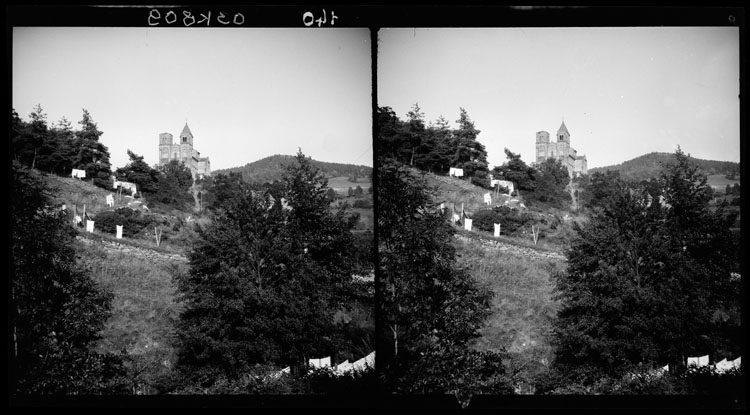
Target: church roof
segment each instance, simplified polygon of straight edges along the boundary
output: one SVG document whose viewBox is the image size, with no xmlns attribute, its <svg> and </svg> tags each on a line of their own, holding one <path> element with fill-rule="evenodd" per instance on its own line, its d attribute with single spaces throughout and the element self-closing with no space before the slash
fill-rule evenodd
<svg viewBox="0 0 750 415">
<path fill-rule="evenodd" d="M 571 135 L 570 134 L 564 122 L 565 121 L 563 121 L 557 133 L 558 135 L 564 132 L 565 133 L 569 135 Z"/>
<path fill-rule="evenodd" d="M 193 136 L 187 124 L 188 123 L 186 123 L 180 135 L 180 137 L 185 136 L 187 136 L 186 135 L 191 137 Z"/>
</svg>

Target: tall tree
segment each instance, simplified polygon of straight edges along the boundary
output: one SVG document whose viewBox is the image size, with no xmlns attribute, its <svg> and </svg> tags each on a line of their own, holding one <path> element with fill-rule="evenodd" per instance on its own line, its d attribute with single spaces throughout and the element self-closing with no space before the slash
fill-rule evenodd
<svg viewBox="0 0 750 415">
<path fill-rule="evenodd" d="M 358 220 L 358 215 L 348 213 L 346 205 L 341 205 L 334 213 L 330 209 L 330 205 L 327 200 L 327 179 L 310 162 L 300 150 L 296 156 L 296 162 L 287 167 L 282 182 L 284 186 L 286 202 L 290 209 L 290 226 L 296 234 L 296 240 L 308 249 L 309 258 L 325 271 L 319 277 L 319 283 L 325 284 L 324 275 L 330 284 L 326 293 L 330 293 L 339 305 L 342 300 L 341 294 L 346 295 L 349 281 L 355 265 L 349 257 L 352 240 L 351 232 Z"/>
<path fill-rule="evenodd" d="M 76 142 L 78 149 L 78 154 L 73 164 L 77 168 L 86 170 L 86 177 L 93 179 L 93 183 L 98 186 L 108 189 L 112 188 L 110 157 L 108 148 L 98 141 L 102 133 L 98 128 L 87 110 L 83 109 L 82 121 L 78 121 L 82 128 L 76 132 Z"/>
<path fill-rule="evenodd" d="M 535 180 L 535 189 L 533 193 L 534 199 L 561 207 L 571 199 L 564 189 L 569 183 L 570 179 L 568 171 L 558 159 L 548 158 L 536 167 L 537 171 L 534 176 Z"/>
<path fill-rule="evenodd" d="M 607 198 L 585 227 L 578 229 L 578 237 L 567 252 L 568 264 L 567 271 L 558 275 L 558 292 L 562 305 L 556 324 L 556 367 L 571 380 L 587 383 L 606 376 L 619 377 L 637 365 L 680 365 L 685 356 L 708 354 L 720 347 L 733 347 L 738 353 L 742 338 L 732 338 L 723 317 L 728 309 L 737 308 L 740 300 L 740 285 L 729 275 L 738 262 L 736 245 L 728 228 L 734 219 L 721 205 L 714 211 L 709 206 L 706 178 L 679 148 L 672 163 L 664 167 L 659 183 L 660 194 L 650 194 L 655 190 L 621 185 L 607 188 Z"/>
<path fill-rule="evenodd" d="M 421 169 L 441 174 L 447 174 L 451 165 L 452 160 L 455 153 L 455 142 L 452 131 L 446 119 L 441 115 L 435 122 L 430 124 L 426 131 L 424 140 L 416 152 L 420 155 L 414 163 Z"/>
<path fill-rule="evenodd" d="M 38 103 L 29 115 L 30 122 L 27 123 L 20 119 L 15 111 L 12 112 L 12 120 L 13 126 L 11 134 L 14 157 L 16 160 L 28 167 L 37 168 L 38 159 L 41 153 L 48 149 L 44 148 L 48 141 L 48 134 L 47 115 Z"/>
<path fill-rule="evenodd" d="M 408 146 L 410 151 L 409 158 L 409 165 L 414 166 L 415 157 L 417 150 L 425 139 L 425 131 L 424 114 L 416 102 L 407 114 L 407 121 L 406 125 L 408 133 Z"/>
<path fill-rule="evenodd" d="M 407 135 L 404 124 L 390 107 L 378 107 L 378 115 L 377 126 L 380 152 L 389 156 L 395 159 L 399 159 L 404 148 Z"/>
<path fill-rule="evenodd" d="M 203 376 L 209 384 L 221 376 L 236 379 L 257 363 L 300 366 L 308 358 L 329 355 L 336 350 L 334 315 L 352 278 L 353 262 L 347 255 L 352 243 L 350 232 L 353 225 L 343 210 L 332 214 L 329 209 L 326 181 L 300 151 L 294 164 L 289 166 L 280 185 L 255 190 L 236 176 L 216 176 L 214 187 L 215 198 L 211 204 L 214 220 L 206 227 L 199 230 L 199 239 L 190 254 L 190 272 L 178 279 L 178 289 L 185 307 L 179 322 L 179 368 L 196 379 Z"/>
<path fill-rule="evenodd" d="M 182 206 L 193 201 L 190 190 L 193 183 L 192 174 L 189 168 L 181 161 L 173 159 L 168 163 L 160 167 L 158 179 L 158 190 L 154 198 L 160 202 L 177 206 Z"/>
<path fill-rule="evenodd" d="M 378 282 L 380 296 L 378 316 L 383 330 L 378 336 L 384 341 L 378 347 L 378 364 L 386 377 L 385 385 L 393 391 L 401 393 L 453 393 L 462 398 L 471 393 L 499 393 L 508 392 L 501 360 L 503 353 L 480 353 L 470 350 L 471 341 L 479 336 L 478 331 L 489 312 L 491 292 L 477 285 L 466 269 L 458 268 L 455 262 L 455 250 L 452 245 L 452 229 L 439 212 L 423 180 L 415 176 L 406 168 L 391 160 L 383 159 L 378 170 L 378 228 L 380 272 Z"/>
<path fill-rule="evenodd" d="M 507 160 L 503 165 L 495 167 L 493 170 L 497 176 L 509 181 L 513 182 L 516 187 L 520 190 L 529 191 L 533 191 L 535 188 L 535 173 L 533 168 L 529 166 L 521 159 L 520 154 L 515 154 L 506 148 L 505 152 Z"/>
<path fill-rule="evenodd" d="M 159 178 L 160 174 L 159 170 L 153 168 L 144 161 L 144 157 L 137 154 L 128 149 L 127 153 L 130 160 L 126 166 L 119 168 L 115 171 L 115 176 L 117 180 L 130 182 L 135 184 L 140 191 L 145 194 L 154 194 L 158 191 L 159 185 Z"/>
<path fill-rule="evenodd" d="M 605 209 L 609 203 L 616 203 L 615 195 L 619 192 L 622 192 L 625 184 L 620 178 L 619 171 L 613 170 L 608 170 L 604 173 L 600 172 L 595 172 L 590 175 L 590 183 L 584 189 L 586 196 L 587 203 L 594 207 L 598 206 Z"/>
<path fill-rule="evenodd" d="M 16 394 L 77 394 L 126 393 L 122 381 L 124 370 L 119 356 L 93 353 L 90 348 L 97 339 L 109 312 L 112 295 L 99 286 L 76 261 L 76 253 L 73 247 L 75 233 L 67 223 L 64 212 L 54 206 L 42 177 L 13 161 L 11 202 L 12 256 L 9 328 L 13 340 L 9 362 L 11 373 L 11 391 Z"/>
<path fill-rule="evenodd" d="M 203 201 L 205 208 L 211 211 L 217 211 L 221 209 L 235 197 L 248 197 L 251 191 L 250 187 L 244 182 L 241 173 L 231 172 L 228 174 L 217 174 L 209 177 L 208 183 L 204 183 L 204 190 Z"/>
<path fill-rule="evenodd" d="M 72 170 L 73 162 L 77 152 L 75 145 L 75 133 L 72 128 L 72 124 L 66 117 L 62 117 L 58 122 L 56 126 L 51 129 L 51 138 L 54 142 L 54 152 L 50 155 L 51 171 L 62 176 L 69 176 Z"/>
<path fill-rule="evenodd" d="M 454 163 L 455 167 L 462 168 L 466 176 L 475 176 L 486 178 L 488 173 L 487 155 L 484 145 L 477 140 L 477 136 L 481 131 L 475 128 L 474 122 L 469 118 L 468 114 L 464 108 L 460 108 L 460 115 L 457 121 L 458 129 L 454 131 L 454 136 L 456 140 L 456 153 Z M 488 179 L 486 184 L 489 185 Z"/>
</svg>

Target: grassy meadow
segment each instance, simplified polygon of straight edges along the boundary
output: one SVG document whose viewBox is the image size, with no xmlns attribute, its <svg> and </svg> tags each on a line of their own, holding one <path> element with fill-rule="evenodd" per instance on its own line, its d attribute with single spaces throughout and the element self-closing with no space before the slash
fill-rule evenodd
<svg viewBox="0 0 750 415">
<path fill-rule="evenodd" d="M 486 246 L 475 240 L 463 240 L 456 243 L 460 264 L 469 268 L 475 279 L 494 293 L 492 304 L 492 313 L 482 330 L 482 336 L 474 346 L 479 350 L 494 350 L 505 348 L 510 356 L 509 371 L 517 393 L 527 394 L 534 392 L 533 383 L 536 376 L 543 376 L 552 360 L 551 323 L 557 311 L 558 306 L 553 297 L 554 284 L 553 273 L 564 269 L 564 261 L 552 260 L 538 260 Z"/>
<path fill-rule="evenodd" d="M 117 353 L 124 350 L 132 356 L 130 363 L 134 393 L 146 394 L 153 393 L 149 386 L 153 384 L 158 377 L 168 373 L 175 359 L 172 338 L 174 331 L 174 325 L 178 318 L 180 307 L 176 300 L 176 289 L 172 277 L 178 273 L 187 272 L 187 263 L 183 261 L 158 260 L 131 254 L 105 250 L 100 246 L 78 242 L 77 250 L 96 281 L 114 294 L 111 314 L 102 333 L 102 338 L 96 346 L 99 351 Z"/>
<path fill-rule="evenodd" d="M 328 179 L 328 187 L 334 189 L 337 193 L 337 194 L 346 196 L 349 187 L 354 189 L 359 185 L 367 194 L 367 189 L 372 186 L 371 179 L 366 177 L 358 178 L 356 182 L 349 181 L 347 177 L 339 176 L 341 177 L 333 177 Z"/>
<path fill-rule="evenodd" d="M 734 180 L 726 178 L 726 175 L 722 174 L 711 175 L 707 176 L 707 184 L 713 188 L 716 191 L 723 193 L 725 190 L 727 185 L 733 186 L 734 184 L 741 183 L 739 179 Z"/>
</svg>

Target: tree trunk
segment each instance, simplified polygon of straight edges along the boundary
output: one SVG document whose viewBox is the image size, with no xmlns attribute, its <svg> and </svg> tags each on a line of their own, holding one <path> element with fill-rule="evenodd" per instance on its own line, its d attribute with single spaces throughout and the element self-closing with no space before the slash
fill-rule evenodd
<svg viewBox="0 0 750 415">
<path fill-rule="evenodd" d="M 398 354 L 398 326 L 394 324 L 391 328 L 394 338 L 394 356 L 395 358 Z"/>
</svg>

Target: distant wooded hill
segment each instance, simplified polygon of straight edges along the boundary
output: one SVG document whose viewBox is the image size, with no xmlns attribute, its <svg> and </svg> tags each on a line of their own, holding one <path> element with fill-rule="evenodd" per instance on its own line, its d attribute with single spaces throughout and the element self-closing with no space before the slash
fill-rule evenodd
<svg viewBox="0 0 750 415">
<path fill-rule="evenodd" d="M 589 169 L 589 174 L 599 171 L 604 172 L 608 170 L 616 170 L 620 172 L 620 177 L 625 180 L 630 181 L 640 181 L 658 177 L 662 164 L 673 161 L 674 157 L 674 153 L 661 153 L 653 152 L 616 165 L 592 168 Z M 718 174 L 739 176 L 740 165 L 736 162 L 707 160 L 692 158 L 692 159 L 706 175 L 713 175 Z"/>
<path fill-rule="evenodd" d="M 244 181 L 251 183 L 265 183 L 280 180 L 284 171 L 284 166 L 295 162 L 295 156 L 287 155 L 273 155 L 247 164 L 241 167 L 235 167 L 227 169 L 216 170 L 211 173 L 216 174 L 227 174 L 231 172 L 240 173 Z M 372 173 L 372 167 L 360 165 L 324 162 L 311 159 L 312 165 L 317 168 L 328 178 L 336 177 L 359 178 L 370 180 Z"/>
</svg>

